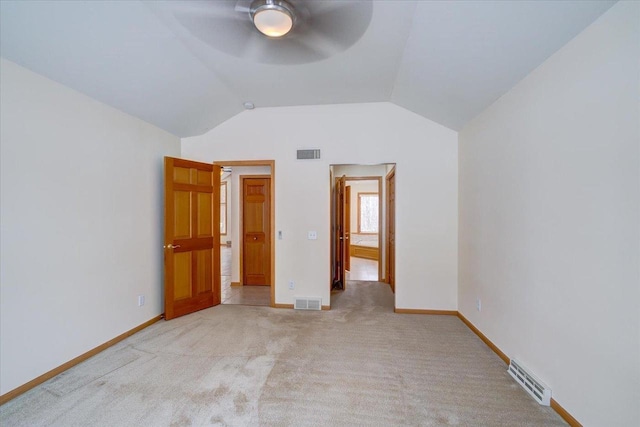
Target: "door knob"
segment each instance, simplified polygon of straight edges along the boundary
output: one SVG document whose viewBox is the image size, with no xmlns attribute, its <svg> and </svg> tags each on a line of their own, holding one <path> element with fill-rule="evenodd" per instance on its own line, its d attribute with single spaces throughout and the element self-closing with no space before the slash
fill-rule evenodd
<svg viewBox="0 0 640 427">
<path fill-rule="evenodd" d="M 179 248 L 181 247 L 180 245 L 176 245 L 170 244 L 165 247 L 171 249 Z"/>
</svg>

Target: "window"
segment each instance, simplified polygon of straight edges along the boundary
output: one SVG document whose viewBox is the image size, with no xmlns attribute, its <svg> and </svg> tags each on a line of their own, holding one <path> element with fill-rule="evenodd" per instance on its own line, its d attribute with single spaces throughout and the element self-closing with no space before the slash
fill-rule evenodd
<svg viewBox="0 0 640 427">
<path fill-rule="evenodd" d="M 227 235 L 227 182 L 221 182 L 220 189 L 220 235 Z"/>
<path fill-rule="evenodd" d="M 370 234 L 378 233 L 379 217 L 379 200 L 378 193 L 358 193 L 358 233 L 363 234 L 371 233 Z"/>
</svg>

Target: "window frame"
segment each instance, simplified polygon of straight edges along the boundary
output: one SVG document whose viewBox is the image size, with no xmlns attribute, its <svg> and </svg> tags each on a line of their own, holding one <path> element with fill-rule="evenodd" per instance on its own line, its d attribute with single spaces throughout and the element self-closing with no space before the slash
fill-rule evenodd
<svg viewBox="0 0 640 427">
<path fill-rule="evenodd" d="M 357 192 L 357 234 L 368 235 L 378 235 L 380 232 L 380 217 L 379 219 L 380 211 L 380 192 Z M 378 215 L 378 220 L 375 222 L 377 230 L 372 232 L 368 231 L 363 233 L 361 226 L 361 201 L 363 196 L 376 196 L 378 200 L 378 209 L 375 211 Z"/>
<path fill-rule="evenodd" d="M 226 236 L 228 233 L 227 210 L 228 197 L 227 186 L 227 181 L 221 181 L 220 186 L 220 204 L 221 208 L 224 206 L 224 209 L 221 209 L 220 221 L 220 229 L 221 227 L 220 234 L 222 236 Z M 224 202 L 222 202 L 222 196 L 224 190 Z M 224 232 L 221 230 L 224 223 Z"/>
</svg>

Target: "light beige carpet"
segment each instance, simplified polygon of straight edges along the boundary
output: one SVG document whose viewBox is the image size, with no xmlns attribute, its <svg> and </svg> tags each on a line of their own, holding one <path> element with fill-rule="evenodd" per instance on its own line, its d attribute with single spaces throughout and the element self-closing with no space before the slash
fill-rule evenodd
<svg viewBox="0 0 640 427">
<path fill-rule="evenodd" d="M 373 282 L 350 282 L 345 292 L 332 295 L 332 311 L 308 312 L 262 307 L 220 306 L 167 322 L 161 321 L 100 354 L 0 407 L 0 425 L 5 426 L 192 426 L 209 425 L 248 426 L 375 426 L 552 426 L 565 424 L 553 410 L 538 405 L 506 374 L 506 365 L 456 317 L 393 314 L 393 296 L 387 285 Z"/>
</svg>

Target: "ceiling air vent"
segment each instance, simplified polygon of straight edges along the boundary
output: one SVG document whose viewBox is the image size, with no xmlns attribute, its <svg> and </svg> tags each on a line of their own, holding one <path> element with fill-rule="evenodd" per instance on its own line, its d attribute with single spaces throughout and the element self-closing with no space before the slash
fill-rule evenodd
<svg viewBox="0 0 640 427">
<path fill-rule="evenodd" d="M 304 149 L 302 150 L 297 150 L 297 159 L 305 160 L 312 159 L 320 159 L 320 149 Z"/>
</svg>

